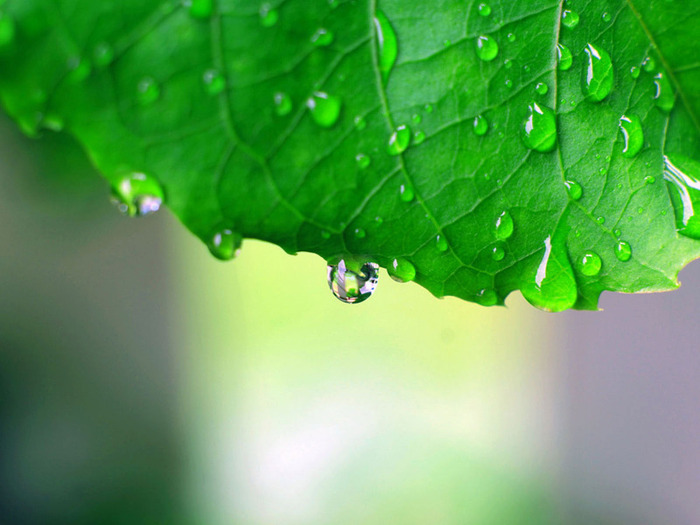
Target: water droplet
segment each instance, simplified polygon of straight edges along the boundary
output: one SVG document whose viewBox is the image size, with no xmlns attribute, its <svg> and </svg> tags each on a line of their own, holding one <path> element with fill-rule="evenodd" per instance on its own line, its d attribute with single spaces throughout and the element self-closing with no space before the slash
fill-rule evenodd
<svg viewBox="0 0 700 525">
<path fill-rule="evenodd" d="M 399 125 L 391 135 L 388 144 L 388 153 L 393 156 L 399 155 L 407 149 L 411 140 L 411 131 L 409 127 L 405 125 Z"/>
<path fill-rule="evenodd" d="M 326 128 L 332 127 L 338 120 L 342 105 L 340 99 L 324 92 L 317 91 L 307 100 L 306 104 L 310 111 L 313 120 L 320 126 Z"/>
<path fill-rule="evenodd" d="M 612 15 L 608 12 L 604 12 L 601 17 L 603 21 L 607 23 L 611 21 L 612 19 Z"/>
<path fill-rule="evenodd" d="M 478 6 L 478 11 L 480 15 L 486 17 L 490 15 L 492 10 L 491 11 L 491 7 L 488 4 L 482 3 Z"/>
<path fill-rule="evenodd" d="M 381 226 L 384 222 L 384 219 L 380 216 L 376 216 L 374 220 L 377 225 L 377 226 Z"/>
<path fill-rule="evenodd" d="M 652 57 L 648 56 L 643 60 L 642 64 L 642 68 L 643 68 L 645 72 L 652 73 L 655 71 L 656 67 L 656 63 L 654 59 Z"/>
<path fill-rule="evenodd" d="M 640 74 L 640 70 L 638 67 L 634 66 L 630 68 L 630 74 L 634 80 L 638 78 Z"/>
<path fill-rule="evenodd" d="M 513 33 L 508 33 L 507 38 L 508 41 L 512 43 L 513 42 L 516 40 L 516 35 Z"/>
<path fill-rule="evenodd" d="M 513 87 L 513 81 L 510 79 L 506 79 L 505 84 L 506 87 L 510 89 L 511 88 Z"/>
<path fill-rule="evenodd" d="M 277 24 L 279 18 L 279 14 L 277 10 L 273 8 L 269 3 L 264 3 L 260 8 L 259 12 L 260 22 L 263 27 L 271 27 Z"/>
<path fill-rule="evenodd" d="M 562 24 L 566 27 L 570 29 L 575 28 L 579 24 L 580 18 L 577 12 L 569 10 L 564 10 L 562 14 Z"/>
<path fill-rule="evenodd" d="M 151 77 L 145 77 L 137 84 L 137 95 L 139 103 L 144 106 L 152 104 L 160 98 L 160 88 L 156 80 Z"/>
<path fill-rule="evenodd" d="M 513 63 L 511 59 L 505 59 L 503 64 L 505 69 L 507 69 L 507 70 L 512 68 Z"/>
<path fill-rule="evenodd" d="M 499 51 L 499 47 L 496 41 L 492 37 L 486 36 L 479 36 L 476 41 L 476 47 L 477 55 L 481 60 L 486 61 L 491 61 L 497 57 Z"/>
<path fill-rule="evenodd" d="M 359 239 L 362 239 L 366 237 L 366 233 L 364 229 L 360 228 L 356 228 L 354 231 L 354 236 Z"/>
<path fill-rule="evenodd" d="M 369 298 L 375 292 L 379 277 L 379 267 L 376 263 L 356 260 L 348 258 L 344 259 L 340 258 L 327 265 L 327 278 L 329 286 L 335 297 L 344 303 L 353 304 L 358 304 Z"/>
<path fill-rule="evenodd" d="M 603 167 L 602 166 L 599 170 L 599 173 L 602 175 L 606 175 L 607 173 L 607 169 Z"/>
<path fill-rule="evenodd" d="M 240 234 L 229 228 L 222 228 L 216 230 L 212 236 L 208 244 L 208 248 L 211 254 L 218 259 L 224 261 L 228 261 L 234 259 L 238 254 L 238 252 L 242 244 L 242 237 Z"/>
<path fill-rule="evenodd" d="M 206 90 L 209 95 L 216 95 L 221 93 L 225 89 L 226 85 L 226 81 L 224 77 L 218 70 L 214 69 L 210 69 L 205 71 L 203 75 L 203 80 Z"/>
<path fill-rule="evenodd" d="M 596 222 L 601 225 L 605 223 L 605 218 L 604 216 L 600 216 L 596 218 Z"/>
<path fill-rule="evenodd" d="M 213 0 L 189 0 L 189 12 L 192 17 L 200 19 L 204 19 L 208 18 L 212 15 L 213 9 Z"/>
<path fill-rule="evenodd" d="M 646 176 L 644 179 L 645 184 L 650 185 L 655 183 L 656 181 L 655 177 L 653 176 Z"/>
<path fill-rule="evenodd" d="M 162 205 L 164 198 L 163 189 L 154 178 L 143 173 L 135 172 L 126 175 L 120 178 L 118 182 L 113 186 L 112 193 L 112 199 L 122 214 L 134 217 L 146 216 L 154 213 L 158 211 Z"/>
<path fill-rule="evenodd" d="M 12 17 L 8 14 L 4 12 L 0 12 L 0 49 L 9 46 L 14 40 L 16 32 L 15 23 Z"/>
<path fill-rule="evenodd" d="M 427 104 L 424 106 L 425 112 L 429 114 L 433 112 L 433 108 L 432 104 Z"/>
<path fill-rule="evenodd" d="M 41 124 L 42 128 L 48 129 L 55 132 L 59 132 L 63 130 L 65 123 L 63 119 L 60 115 L 53 113 L 49 113 L 42 117 Z"/>
<path fill-rule="evenodd" d="M 620 240 L 615 247 L 615 254 L 618 260 L 622 262 L 626 262 L 630 260 L 632 255 L 632 250 L 631 246 L 628 242 Z"/>
<path fill-rule="evenodd" d="M 500 244 L 498 244 L 492 248 L 492 259 L 497 262 L 498 262 L 502 261 L 505 257 L 506 253 L 504 248 L 502 244 L 498 243 Z"/>
<path fill-rule="evenodd" d="M 557 52 L 558 66 L 559 70 L 566 71 L 570 69 L 573 63 L 573 56 L 571 52 L 568 47 L 562 44 L 557 44 Z"/>
<path fill-rule="evenodd" d="M 644 137 L 641 121 L 639 117 L 635 115 L 623 116 L 620 118 L 619 126 L 624 138 L 624 145 L 622 153 L 624 157 L 631 158 L 636 156 L 643 147 Z"/>
<path fill-rule="evenodd" d="M 575 278 L 567 256 L 565 246 L 557 239 L 553 240 L 550 236 L 545 239 L 543 256 L 533 273 L 521 286 L 521 292 L 524 298 L 532 305 L 543 310 L 554 312 L 565 310 L 572 307 L 577 299 L 577 287 Z"/>
<path fill-rule="evenodd" d="M 658 72 L 654 77 L 654 83 L 656 87 L 656 92 L 654 96 L 655 104 L 662 110 L 669 113 L 673 108 L 675 104 L 675 94 L 672 86 L 665 73 Z"/>
<path fill-rule="evenodd" d="M 443 235 L 439 234 L 436 237 L 436 247 L 439 252 L 443 253 L 447 251 L 449 247 L 447 240 L 445 239 Z"/>
<path fill-rule="evenodd" d="M 419 145 L 423 143 L 425 141 L 426 137 L 425 133 L 422 131 L 416 131 L 413 138 L 413 142 L 415 145 Z"/>
<path fill-rule="evenodd" d="M 581 199 L 583 194 L 583 190 L 582 186 L 578 183 L 572 180 L 566 180 L 565 185 L 569 196 L 572 200 L 577 201 Z"/>
<path fill-rule="evenodd" d="M 363 153 L 360 153 L 355 157 L 358 167 L 363 170 L 369 167 L 371 163 L 371 158 L 367 155 Z"/>
<path fill-rule="evenodd" d="M 479 115 L 474 118 L 473 124 L 473 128 L 474 132 L 477 136 L 482 136 L 486 134 L 488 130 L 489 125 L 487 120 L 483 115 Z"/>
<path fill-rule="evenodd" d="M 360 131 L 364 130 L 366 128 L 367 124 L 365 119 L 361 116 L 356 116 L 354 119 L 354 124 L 356 129 Z"/>
<path fill-rule="evenodd" d="M 420 124 L 422 122 L 422 118 L 420 114 L 414 114 L 412 117 L 412 121 L 416 124 Z"/>
<path fill-rule="evenodd" d="M 601 270 L 602 266 L 602 261 L 600 257 L 596 253 L 589 251 L 584 254 L 581 259 L 579 265 L 579 269 L 582 274 L 586 276 L 595 276 L 599 274 Z"/>
<path fill-rule="evenodd" d="M 615 229 L 614 232 L 615 236 L 620 237 L 622 233 L 620 229 Z"/>
<path fill-rule="evenodd" d="M 513 235 L 514 231 L 514 221 L 511 215 L 508 211 L 502 211 L 497 217 L 495 221 L 494 228 L 494 234 L 497 239 L 502 240 L 507 240 Z"/>
<path fill-rule="evenodd" d="M 677 231 L 681 234 L 694 239 L 700 239 L 700 218 L 696 211 L 696 207 L 700 206 L 700 163 L 686 157 L 674 155 L 672 161 L 669 156 L 665 156 L 664 177 L 667 183 L 675 213 Z"/>
<path fill-rule="evenodd" d="M 328 46 L 332 44 L 334 40 L 334 33 L 326 28 L 320 28 L 315 31 L 310 40 L 313 45 L 319 47 L 324 47 Z"/>
<path fill-rule="evenodd" d="M 398 52 L 398 43 L 396 35 L 392 26 L 385 14 L 381 11 L 377 9 L 374 19 L 374 23 L 377 41 L 377 48 L 379 68 L 385 83 L 396 61 Z"/>
<path fill-rule="evenodd" d="M 66 79 L 68 83 L 78 83 L 83 81 L 90 75 L 92 68 L 90 61 L 84 58 L 76 56 L 69 59 L 68 62 L 68 66 L 69 72 Z"/>
<path fill-rule="evenodd" d="M 275 93 L 273 98 L 275 106 L 275 113 L 279 116 L 286 116 L 292 111 L 293 107 L 291 99 L 286 93 L 282 92 Z"/>
<path fill-rule="evenodd" d="M 607 52 L 600 47 L 596 47 L 589 43 L 585 49 L 586 61 L 583 72 L 583 92 L 589 99 L 596 102 L 601 101 L 609 95 L 612 89 L 614 82 L 613 68 L 611 59 Z"/>
<path fill-rule="evenodd" d="M 498 295 L 494 290 L 490 288 L 486 288 L 481 290 L 476 297 L 476 302 L 483 306 L 495 306 L 498 302 Z"/>
<path fill-rule="evenodd" d="M 412 202 L 415 197 L 415 192 L 411 184 L 405 183 L 400 186 L 400 197 L 403 202 Z"/>
<path fill-rule="evenodd" d="M 326 230 L 322 230 L 321 233 L 321 237 L 325 240 L 326 240 L 330 239 L 331 235 L 331 233 L 330 232 Z"/>
<path fill-rule="evenodd" d="M 550 109 L 533 102 L 528 106 L 529 115 L 523 123 L 523 131 L 521 135 L 526 146 L 531 149 L 541 152 L 546 152 L 551 151 L 555 147 L 557 139 L 557 131 L 555 113 Z"/>
<path fill-rule="evenodd" d="M 105 42 L 101 42 L 96 45 L 93 50 L 93 62 L 97 68 L 102 68 L 106 67 L 112 63 L 114 59 L 114 50 L 109 44 Z"/>
<path fill-rule="evenodd" d="M 406 259 L 402 258 L 398 258 L 393 260 L 391 264 L 387 270 L 391 278 L 396 281 L 403 283 L 413 281 L 416 276 L 416 270 L 414 265 Z"/>
</svg>

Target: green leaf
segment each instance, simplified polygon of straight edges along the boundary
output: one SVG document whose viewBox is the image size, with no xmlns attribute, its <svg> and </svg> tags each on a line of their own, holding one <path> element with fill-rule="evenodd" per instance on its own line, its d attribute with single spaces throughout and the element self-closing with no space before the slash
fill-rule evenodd
<svg viewBox="0 0 700 525">
<path fill-rule="evenodd" d="M 112 185 L 124 210 L 136 215 L 156 209 L 161 190 L 170 209 L 222 259 L 233 257 L 241 236 L 274 242 L 289 252 L 312 251 L 327 259 L 339 255 L 361 256 L 389 269 L 398 279 L 416 281 L 437 296 L 453 295 L 484 304 L 501 304 L 510 292 L 520 290 L 531 303 L 543 309 L 596 308 L 601 291 L 658 291 L 676 288 L 678 270 L 700 254 L 694 204 L 699 201 L 700 46 L 696 29 L 700 23 L 700 4 L 662 0 L 490 1 L 487 6 L 461 0 L 294 0 L 261 2 L 249 0 L 202 0 L 149 2 L 141 0 L 6 0 L 0 3 L 0 92 L 5 107 L 27 133 L 63 129 L 76 136 Z"/>
</svg>

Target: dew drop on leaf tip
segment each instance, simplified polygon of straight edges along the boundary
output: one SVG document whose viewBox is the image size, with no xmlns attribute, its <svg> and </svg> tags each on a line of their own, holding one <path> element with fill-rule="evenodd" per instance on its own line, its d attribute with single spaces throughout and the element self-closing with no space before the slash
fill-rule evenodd
<svg viewBox="0 0 700 525">
<path fill-rule="evenodd" d="M 484 288 L 476 294 L 475 302 L 483 306 L 493 306 L 497 305 L 499 300 L 496 291 L 491 288 Z"/>
<path fill-rule="evenodd" d="M 328 284 L 334 296 L 341 301 L 348 304 L 358 304 L 368 299 L 375 292 L 379 277 L 379 267 L 376 263 L 352 258 L 336 258 L 327 264 L 327 278 Z"/>
<path fill-rule="evenodd" d="M 159 183 L 152 177 L 144 173 L 134 172 L 121 177 L 113 187 L 112 192 L 112 200 L 122 214 L 133 217 L 137 217 L 150 215 L 156 212 L 161 208 L 164 198 L 163 190 Z"/>
<path fill-rule="evenodd" d="M 415 266 L 411 262 L 404 258 L 395 258 L 387 270 L 391 278 L 396 281 L 402 283 L 409 282 L 415 280 L 416 274 Z"/>
<path fill-rule="evenodd" d="M 218 259 L 224 261 L 229 261 L 235 258 L 239 255 L 242 242 L 242 236 L 233 229 L 226 227 L 216 228 L 208 243 L 208 248 L 211 254 Z"/>
</svg>

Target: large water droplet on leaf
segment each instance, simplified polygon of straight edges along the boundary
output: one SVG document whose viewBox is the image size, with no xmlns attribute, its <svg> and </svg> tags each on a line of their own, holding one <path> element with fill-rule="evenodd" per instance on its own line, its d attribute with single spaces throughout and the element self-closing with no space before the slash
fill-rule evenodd
<svg viewBox="0 0 700 525">
<path fill-rule="evenodd" d="M 586 59 L 583 72 L 583 90 L 588 99 L 594 101 L 601 101 L 609 95 L 613 87 L 614 82 L 614 78 L 612 62 L 610 57 L 606 51 L 589 43 L 585 49 Z"/>
<path fill-rule="evenodd" d="M 599 255 L 593 252 L 588 251 L 584 254 L 581 259 L 579 265 L 579 269 L 582 274 L 586 276 L 595 276 L 599 274 L 601 270 L 602 266 L 602 261 Z"/>
<path fill-rule="evenodd" d="M 667 74 L 660 72 L 654 76 L 654 83 L 656 88 L 656 92 L 654 96 L 655 104 L 661 109 L 666 112 L 670 112 L 673 108 L 675 104 L 675 95 L 673 87 L 668 79 Z"/>
<path fill-rule="evenodd" d="M 523 123 L 522 131 L 522 137 L 526 146 L 531 149 L 542 152 L 546 152 L 550 151 L 555 147 L 557 139 L 557 131 L 555 113 L 550 109 L 534 102 L 529 105 L 529 115 Z"/>
<path fill-rule="evenodd" d="M 388 144 L 388 153 L 393 156 L 399 155 L 405 151 L 410 144 L 411 138 L 411 131 L 409 127 L 405 125 L 399 125 L 391 135 Z"/>
<path fill-rule="evenodd" d="M 489 125 L 487 120 L 483 115 L 479 115 L 474 118 L 473 125 L 474 132 L 477 136 L 481 136 L 485 135 L 488 130 Z"/>
<path fill-rule="evenodd" d="M 639 117 L 633 114 L 628 116 L 622 116 L 619 125 L 624 138 L 623 156 L 631 158 L 637 155 L 642 148 L 644 143 L 644 136 L 641 121 Z"/>
<path fill-rule="evenodd" d="M 333 126 L 337 121 L 339 117 L 342 105 L 340 99 L 324 92 L 314 92 L 312 96 L 308 99 L 306 104 L 310 111 L 312 118 L 319 126 L 328 128 Z"/>
<path fill-rule="evenodd" d="M 385 14 L 378 9 L 375 14 L 374 20 L 377 42 L 377 50 L 379 66 L 384 82 L 386 82 L 396 60 L 398 53 L 398 43 L 396 35 L 391 24 Z"/>
<path fill-rule="evenodd" d="M 579 14 L 577 12 L 570 10 L 564 10 L 562 14 L 562 24 L 566 27 L 570 29 L 575 28 L 579 24 L 580 18 Z"/>
<path fill-rule="evenodd" d="M 147 216 L 158 211 L 162 205 L 164 198 L 164 194 L 162 188 L 158 182 L 152 177 L 143 173 L 137 172 L 124 175 L 115 185 L 112 190 L 112 197 L 120 212 L 131 217 Z"/>
<path fill-rule="evenodd" d="M 498 44 L 492 37 L 488 36 L 479 36 L 476 41 L 476 45 L 477 55 L 481 60 L 486 61 L 491 61 L 495 59 L 498 54 L 499 50 Z"/>
<path fill-rule="evenodd" d="M 577 287 L 573 271 L 569 262 L 565 246 L 558 238 L 554 239 L 550 236 L 545 239 L 543 255 L 533 274 L 521 287 L 521 293 L 529 303 L 538 308 L 546 311 L 557 312 L 571 308 L 577 301 Z"/>
<path fill-rule="evenodd" d="M 670 156 L 665 156 L 664 177 L 668 184 L 668 187 L 675 213 L 677 231 L 681 234 L 694 239 L 700 239 L 700 218 L 695 210 L 700 206 L 700 163 L 686 157 L 675 154 L 671 160 Z"/>
<path fill-rule="evenodd" d="M 631 246 L 628 242 L 620 240 L 615 247 L 615 252 L 616 258 L 622 262 L 626 262 L 630 260 L 632 255 L 632 250 Z"/>
<path fill-rule="evenodd" d="M 570 69 L 573 63 L 573 56 L 571 52 L 568 47 L 562 44 L 557 44 L 557 54 L 558 68 L 563 71 L 566 71 Z"/>
<path fill-rule="evenodd" d="M 379 273 L 379 267 L 376 263 L 349 258 L 340 258 L 329 263 L 327 267 L 327 278 L 329 286 L 335 297 L 345 303 L 352 304 L 357 304 L 362 302 L 369 298 L 374 292 L 378 283 Z"/>
<path fill-rule="evenodd" d="M 569 197 L 573 200 L 576 201 L 580 200 L 583 194 L 583 190 L 581 185 L 576 182 L 568 179 L 565 183 Z"/>
<path fill-rule="evenodd" d="M 508 211 L 502 211 L 497 217 L 495 221 L 494 228 L 494 234 L 497 239 L 502 240 L 507 240 L 513 235 L 514 231 L 514 221 L 511 215 Z"/>
</svg>

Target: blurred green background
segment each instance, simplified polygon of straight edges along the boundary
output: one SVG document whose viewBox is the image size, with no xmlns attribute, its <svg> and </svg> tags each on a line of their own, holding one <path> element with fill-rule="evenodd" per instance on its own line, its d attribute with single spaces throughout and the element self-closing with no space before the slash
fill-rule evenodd
<svg viewBox="0 0 700 525">
<path fill-rule="evenodd" d="M 700 269 L 696 263 L 683 273 L 684 289 L 673 294 L 604 297 L 605 313 L 543 314 L 513 295 L 507 308 L 484 308 L 449 298 L 438 301 L 417 285 L 394 283 L 383 271 L 375 297 L 359 306 L 343 305 L 331 296 L 325 281 L 325 263 L 314 255 L 289 256 L 274 246 L 248 240 L 238 260 L 220 263 L 165 210 L 144 220 L 123 219 L 109 203 L 107 184 L 91 170 L 77 146 L 62 135 L 48 134 L 38 141 L 26 139 L 2 116 L 0 132 L 0 524 L 561 524 L 700 524 L 700 327 Z"/>
</svg>

